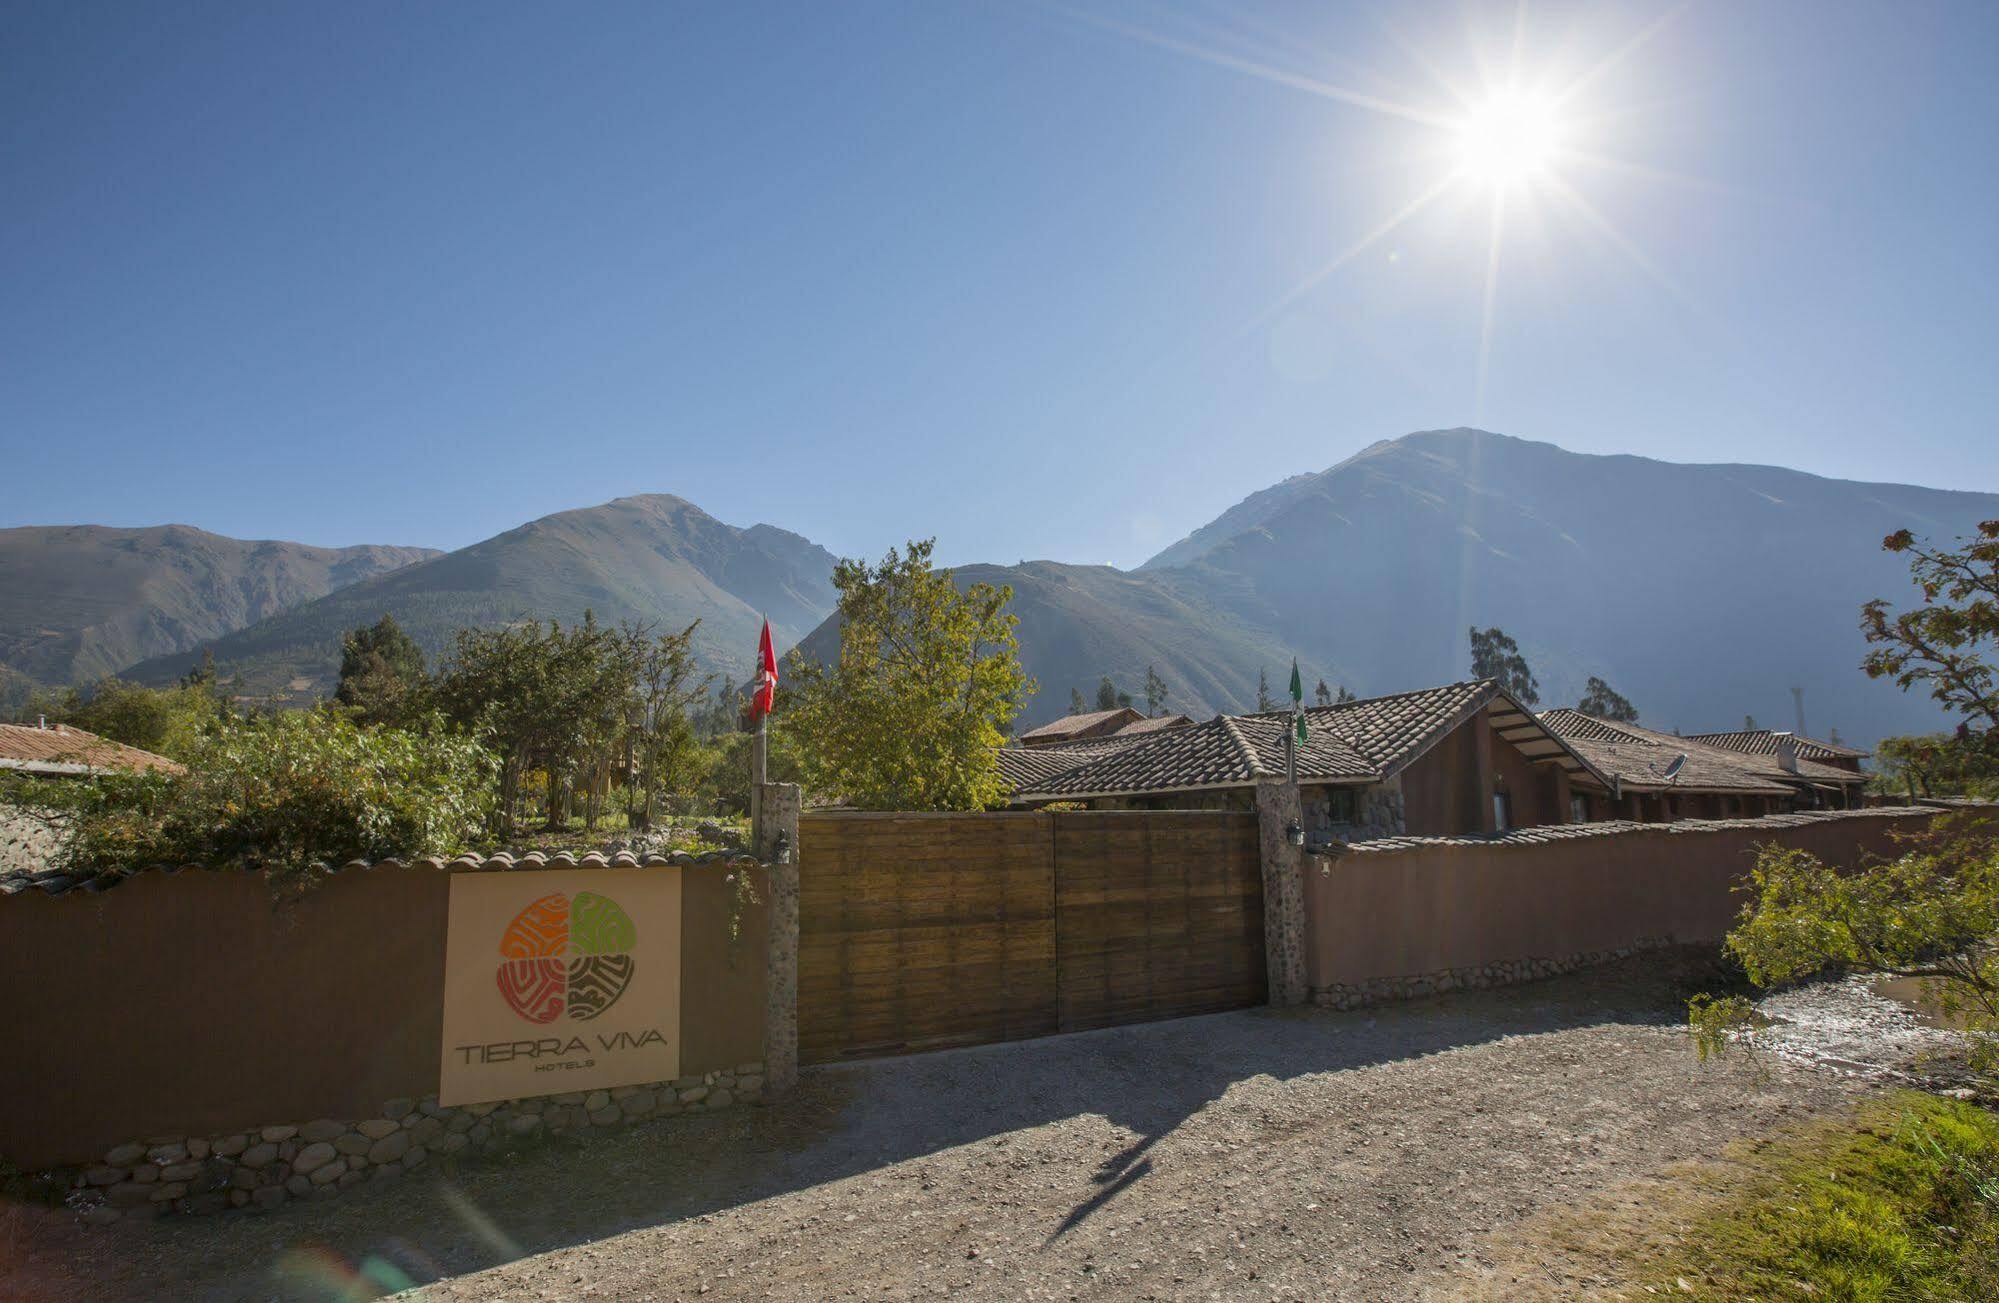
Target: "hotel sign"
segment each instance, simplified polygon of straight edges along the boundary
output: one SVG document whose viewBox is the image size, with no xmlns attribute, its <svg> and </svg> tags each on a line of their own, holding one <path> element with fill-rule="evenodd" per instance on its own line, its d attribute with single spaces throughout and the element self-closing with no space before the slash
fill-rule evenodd
<svg viewBox="0 0 1999 1303">
<path fill-rule="evenodd" d="M 644 869 L 499 871 L 455 874 L 451 877 L 445 961 L 440 1105 L 457 1105 L 668 1080 L 679 1076 L 682 869 Z"/>
</svg>

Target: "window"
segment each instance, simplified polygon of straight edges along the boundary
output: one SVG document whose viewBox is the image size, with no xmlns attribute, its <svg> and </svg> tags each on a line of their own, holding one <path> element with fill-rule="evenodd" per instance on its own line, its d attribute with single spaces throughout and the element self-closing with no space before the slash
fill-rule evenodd
<svg viewBox="0 0 1999 1303">
<path fill-rule="evenodd" d="M 1335 824 L 1354 822 L 1356 813 L 1356 798 L 1354 789 L 1345 787 L 1334 787 L 1325 789 L 1329 821 Z"/>
<path fill-rule="evenodd" d="M 1510 803 L 1508 793 L 1501 791 L 1493 794 L 1494 828 L 1495 832 L 1505 832 L 1512 826 L 1510 818 Z"/>
<path fill-rule="evenodd" d="M 1589 822 L 1588 811 L 1588 804 L 1586 796 L 1579 794 L 1572 794 L 1570 801 L 1570 820 L 1574 823 L 1580 823 Z"/>
</svg>

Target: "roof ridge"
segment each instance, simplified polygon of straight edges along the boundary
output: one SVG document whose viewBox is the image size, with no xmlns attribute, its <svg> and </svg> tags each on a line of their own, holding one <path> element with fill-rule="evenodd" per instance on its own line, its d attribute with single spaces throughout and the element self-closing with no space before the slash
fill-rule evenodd
<svg viewBox="0 0 1999 1303">
<path fill-rule="evenodd" d="M 1252 778 L 1268 777 L 1268 773 L 1257 756 L 1254 748 L 1242 734 L 1235 718 L 1227 715 L 1218 716 L 1222 730 L 1246 761 Z"/>
</svg>

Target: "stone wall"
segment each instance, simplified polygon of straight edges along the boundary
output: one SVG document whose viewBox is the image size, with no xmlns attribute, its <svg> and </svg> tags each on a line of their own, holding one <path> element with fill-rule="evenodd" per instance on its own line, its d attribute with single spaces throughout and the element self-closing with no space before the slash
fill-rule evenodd
<svg viewBox="0 0 1999 1303">
<path fill-rule="evenodd" d="M 1351 843 L 1380 837 L 1399 836 L 1406 832 L 1404 799 L 1400 777 L 1378 784 L 1355 788 L 1331 788 L 1323 786 L 1300 786 L 1304 815 L 1303 822 L 1309 845 L 1320 845 L 1329 842 Z M 1334 811 L 1341 795 L 1351 793 L 1351 818 L 1336 818 Z"/>
<path fill-rule="evenodd" d="M 649 1120 L 758 1102 L 764 1091 L 763 1063 L 754 1062 L 673 1081 L 454 1107 L 439 1106 L 435 1097 L 389 1099 L 376 1117 L 275 1124 L 219 1136 L 190 1137 L 158 1136 L 116 1145 L 97 1164 L 35 1173 L 26 1184 L 57 1193 L 90 1223 L 212 1213 L 231 1208 L 271 1209 L 293 1199 L 328 1199 L 359 1185 L 388 1182 L 432 1162 L 554 1134 L 602 1133 Z"/>
</svg>

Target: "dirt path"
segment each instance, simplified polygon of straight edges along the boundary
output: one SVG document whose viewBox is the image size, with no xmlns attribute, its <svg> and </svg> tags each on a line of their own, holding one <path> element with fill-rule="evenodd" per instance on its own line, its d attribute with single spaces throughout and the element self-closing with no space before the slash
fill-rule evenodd
<svg viewBox="0 0 1999 1303">
<path fill-rule="evenodd" d="M 641 1127 L 619 1144 L 543 1149 L 363 1197 L 278 1211 L 100 1230 L 15 1209 L 0 1226 L 1 1292 L 82 1297 L 316 1298 L 427 1283 L 437 1298 L 671 1297 L 900 1298 L 946 1293 L 1013 1298 L 1417 1298 L 1440 1293 L 1547 1298 L 1583 1288 L 1588 1270 L 1559 1256 L 1523 1262 L 1506 1237 L 1535 1217 L 1872 1089 L 1863 1075 L 1798 1062 L 1698 1064 L 1679 1027 L 1687 985 L 1635 968 L 1351 1014 L 1256 1011 L 810 1072 L 787 1106 Z"/>
</svg>

